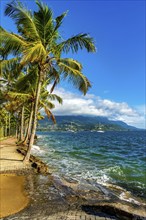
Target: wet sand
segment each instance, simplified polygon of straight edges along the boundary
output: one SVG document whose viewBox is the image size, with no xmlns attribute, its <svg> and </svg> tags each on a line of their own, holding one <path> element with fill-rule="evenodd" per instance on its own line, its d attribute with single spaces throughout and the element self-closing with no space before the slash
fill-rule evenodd
<svg viewBox="0 0 146 220">
<path fill-rule="evenodd" d="M 16 213 L 23 209 L 28 205 L 29 201 L 29 200 L 26 194 L 25 193 L 24 188 L 25 180 L 25 176 L 17 176 L 14 174 L 0 174 L 0 218 L 3 217 Z"/>
<path fill-rule="evenodd" d="M 16 213 L 25 208 L 28 204 L 29 200 L 27 195 L 26 195 L 24 187 L 25 183 L 26 176 L 22 175 L 21 176 L 14 174 L 10 173 L 13 171 L 20 171 L 29 167 L 29 165 L 25 166 L 22 161 L 23 160 L 23 156 L 17 152 L 16 140 L 14 137 L 10 137 L 10 138 L 3 140 L 0 141 L 0 218 Z"/>
</svg>

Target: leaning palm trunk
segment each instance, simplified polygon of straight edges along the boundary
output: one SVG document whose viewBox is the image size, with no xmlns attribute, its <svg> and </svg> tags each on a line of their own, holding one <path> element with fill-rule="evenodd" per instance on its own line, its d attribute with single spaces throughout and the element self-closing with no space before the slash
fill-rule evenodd
<svg viewBox="0 0 146 220">
<path fill-rule="evenodd" d="M 34 141 L 36 130 L 37 122 L 37 118 L 38 106 L 41 89 L 42 83 L 42 74 L 40 73 L 39 75 L 38 84 L 36 92 L 36 98 L 34 104 L 33 120 L 32 123 L 32 130 L 28 146 L 27 152 L 25 157 L 24 158 L 23 162 L 29 162 L 30 155 L 31 151 Z"/>
<path fill-rule="evenodd" d="M 29 120 L 27 132 L 24 140 L 23 144 L 27 144 L 28 140 L 30 136 L 32 124 L 33 114 L 33 110 L 34 106 L 33 103 L 32 103 L 30 115 Z"/>
</svg>

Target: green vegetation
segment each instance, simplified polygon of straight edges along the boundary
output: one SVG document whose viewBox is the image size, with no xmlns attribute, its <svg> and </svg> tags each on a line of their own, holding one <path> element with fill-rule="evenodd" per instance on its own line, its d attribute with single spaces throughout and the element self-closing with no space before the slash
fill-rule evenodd
<svg viewBox="0 0 146 220">
<path fill-rule="evenodd" d="M 71 116 L 56 116 L 57 125 L 56 123 L 55 125 L 45 117 L 44 118 L 44 119 L 40 121 L 37 129 L 40 131 L 125 131 L 140 130 L 132 126 L 130 126 L 125 123 L 121 121 L 112 121 L 105 117 L 95 116 L 94 117 L 88 116 L 73 116 L 69 115 Z"/>
<path fill-rule="evenodd" d="M 82 72 L 82 65 L 78 61 L 71 58 L 61 58 L 69 52 L 77 53 L 79 49 L 85 49 L 89 52 L 95 52 L 95 46 L 92 38 L 87 33 L 78 34 L 66 40 L 62 40 L 59 30 L 66 15 L 66 12 L 55 18 L 53 16 L 53 12 L 49 7 L 38 0 L 35 0 L 39 10 L 33 12 L 24 7 L 22 3 L 18 1 L 14 1 L 6 5 L 5 15 L 11 17 L 15 23 L 18 33 L 9 32 L 1 27 L 0 28 L 0 38 L 1 42 L 0 51 L 0 74 L 2 85 L 0 89 L 1 103 L 1 109 L 4 113 L 4 116 L 0 114 L 0 122 L 2 126 L 1 135 L 5 135 L 3 129 L 6 130 L 5 136 L 9 135 L 10 129 L 11 121 L 13 118 L 14 123 L 13 127 L 15 128 L 17 137 L 19 142 L 28 143 L 28 150 L 24 162 L 29 161 L 30 153 L 34 141 L 37 125 L 37 121 L 42 118 L 40 113 L 40 109 L 44 108 L 47 116 L 52 118 L 55 124 L 55 118 L 51 111 L 51 109 L 55 107 L 52 102 L 55 100 L 62 104 L 62 99 L 53 92 L 57 84 L 59 84 L 62 79 L 67 80 L 71 83 L 85 95 L 91 85 L 89 81 Z M 52 85 L 50 91 L 46 90 L 49 84 Z"/>
</svg>

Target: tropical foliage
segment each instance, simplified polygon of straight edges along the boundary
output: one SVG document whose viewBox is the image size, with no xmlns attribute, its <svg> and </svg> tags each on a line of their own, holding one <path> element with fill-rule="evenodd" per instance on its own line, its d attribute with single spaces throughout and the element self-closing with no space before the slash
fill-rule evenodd
<svg viewBox="0 0 146 220">
<path fill-rule="evenodd" d="M 25 7 L 21 2 L 17 1 L 7 4 L 5 11 L 5 15 L 13 19 L 17 28 L 17 33 L 9 32 L 2 27 L 0 29 L 1 48 L 0 49 L 0 68 L 1 80 L 4 86 L 1 87 L 1 95 L 3 98 L 2 106 L 5 111 L 12 114 L 16 121 L 17 134 L 19 141 L 23 141 L 28 144 L 28 150 L 23 162 L 29 161 L 31 149 L 34 141 L 38 119 L 40 118 L 40 111 L 43 107 L 48 116 L 55 122 L 55 118 L 51 110 L 54 106 L 53 101 L 56 100 L 62 104 L 62 100 L 59 96 L 52 94 L 57 84 L 59 84 L 61 80 L 67 80 L 71 83 L 85 95 L 91 85 L 89 81 L 82 71 L 83 68 L 80 62 L 71 58 L 63 58 L 69 52 L 77 53 L 79 49 L 84 49 L 88 52 L 95 52 L 95 47 L 93 39 L 87 33 L 82 33 L 75 35 L 69 39 L 63 40 L 59 31 L 67 12 L 66 12 L 55 18 L 54 18 L 52 10 L 45 4 L 38 0 L 35 0 L 39 10 L 33 12 Z M 46 89 L 49 84 L 52 85 L 50 92 Z M 14 58 L 9 59 L 10 55 Z"/>
</svg>

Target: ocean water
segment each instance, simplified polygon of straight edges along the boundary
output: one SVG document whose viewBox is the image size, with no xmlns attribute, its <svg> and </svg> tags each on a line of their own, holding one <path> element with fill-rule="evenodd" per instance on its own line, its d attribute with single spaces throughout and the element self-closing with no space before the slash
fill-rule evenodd
<svg viewBox="0 0 146 220">
<path fill-rule="evenodd" d="M 44 132 L 37 132 L 38 138 L 36 145 L 32 148 L 33 153 L 42 158 L 49 166 L 53 171 L 53 173 L 61 178 L 70 178 L 79 182 L 89 181 L 92 186 L 96 183 L 106 186 L 111 185 L 118 186 L 124 190 L 121 192 L 120 197 L 124 199 L 124 194 L 125 190 L 138 198 L 146 199 L 146 135 L 145 131 L 122 131 L 118 132 L 114 131 L 107 131 L 103 133 L 86 131 L 74 132 L 64 131 L 66 132 L 54 131 Z"/>
</svg>

